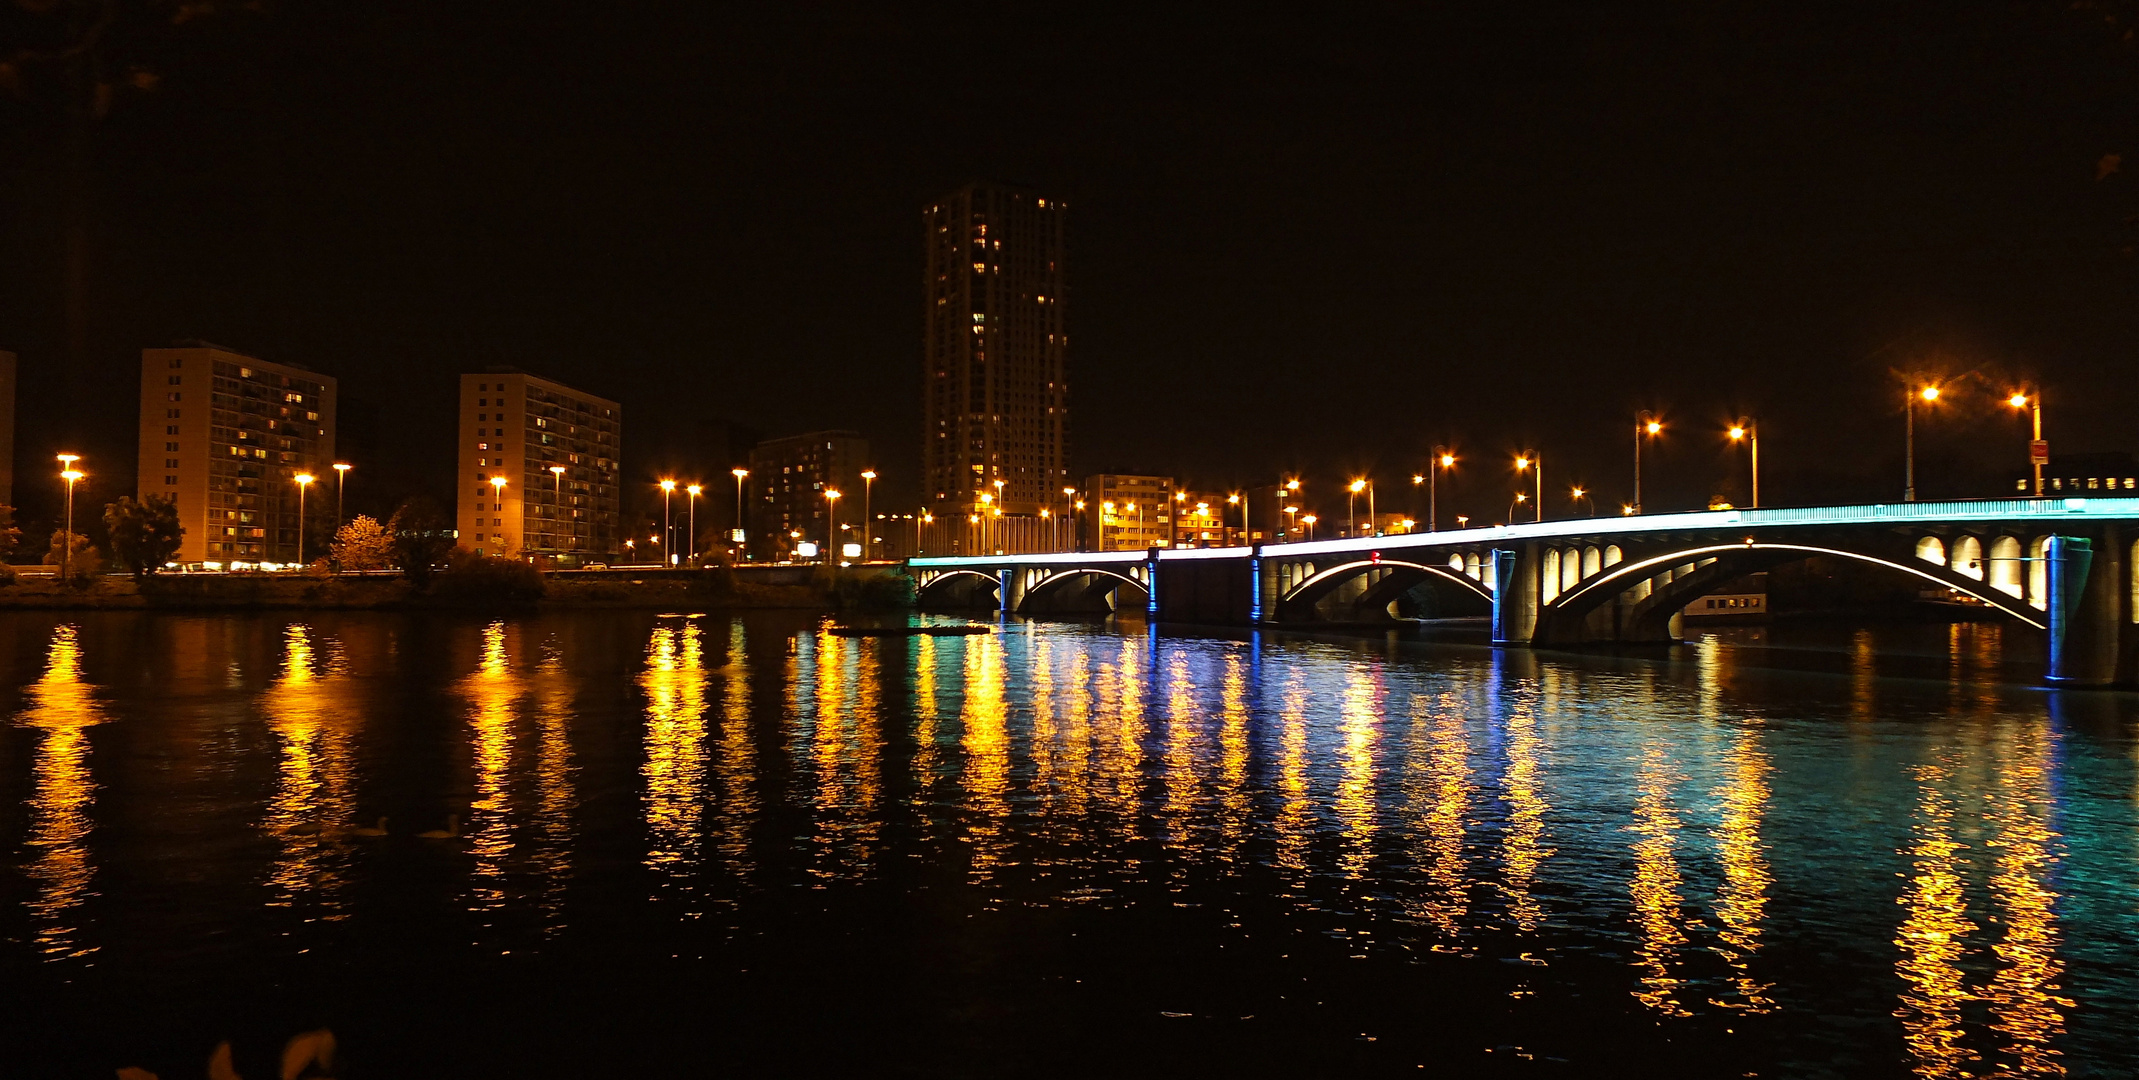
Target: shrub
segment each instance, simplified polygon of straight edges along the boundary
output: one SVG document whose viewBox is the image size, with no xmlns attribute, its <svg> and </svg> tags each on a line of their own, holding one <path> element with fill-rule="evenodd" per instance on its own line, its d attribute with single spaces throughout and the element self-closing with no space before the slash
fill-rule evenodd
<svg viewBox="0 0 2139 1080">
<path fill-rule="evenodd" d="M 68 578 L 62 583 L 85 589 L 104 571 L 105 561 L 101 553 L 81 534 L 57 530 L 53 534 L 44 562 L 55 567 L 66 565 Z"/>
<path fill-rule="evenodd" d="M 393 566 L 395 558 L 395 535 L 373 517 L 359 514 L 338 529 L 330 546 L 333 561 L 340 569 L 352 571 L 380 570 Z"/>
<path fill-rule="evenodd" d="M 532 564 L 520 560 L 478 555 L 464 548 L 456 548 L 448 555 L 446 571 L 435 580 L 431 594 L 440 600 L 458 604 L 480 605 L 525 604 L 539 600 L 545 591 L 541 571 Z"/>
</svg>

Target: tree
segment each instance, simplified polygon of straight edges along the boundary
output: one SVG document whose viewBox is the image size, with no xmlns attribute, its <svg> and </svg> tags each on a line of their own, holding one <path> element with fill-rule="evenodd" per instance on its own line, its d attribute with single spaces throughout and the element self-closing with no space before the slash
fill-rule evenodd
<svg viewBox="0 0 2139 1080">
<path fill-rule="evenodd" d="M 63 583 L 86 587 L 104 570 L 104 558 L 83 534 L 56 530 L 52 535 L 48 551 L 44 559 L 45 564 L 57 567 L 63 565 L 63 551 L 69 580 Z"/>
<path fill-rule="evenodd" d="M 395 564 L 397 552 L 396 535 L 369 515 L 358 515 L 335 532 L 331 547 L 333 559 L 341 569 L 355 571 L 385 569 Z"/>
<path fill-rule="evenodd" d="M 14 507 L 0 503 L 0 561 L 14 552 L 21 539 L 21 531 L 16 525 L 14 519 Z"/>
<path fill-rule="evenodd" d="M 148 495 L 139 504 L 127 496 L 107 505 L 103 516 L 114 558 L 138 578 L 153 574 L 163 567 L 180 548 L 184 531 L 179 521 L 175 500 L 165 496 Z"/>
<path fill-rule="evenodd" d="M 454 547 L 455 541 L 450 525 L 432 501 L 419 495 L 404 501 L 388 522 L 395 562 L 409 579 L 420 587 L 428 582 L 432 569 L 444 560 Z"/>
</svg>

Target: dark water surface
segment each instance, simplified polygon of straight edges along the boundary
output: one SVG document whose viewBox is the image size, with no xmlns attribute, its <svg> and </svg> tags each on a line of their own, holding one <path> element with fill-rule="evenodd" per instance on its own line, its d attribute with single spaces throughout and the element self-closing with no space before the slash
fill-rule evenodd
<svg viewBox="0 0 2139 1080">
<path fill-rule="evenodd" d="M 264 1055 L 298 1029 L 332 1026 L 361 1077 L 792 1075 L 1182 1075 L 2129 1076 L 2139 1072 L 2139 855 L 2132 695 L 2049 693 L 2000 679 L 2037 671 L 2031 632 L 1986 627 L 1708 631 L 1665 655 L 1589 658 L 1417 641 L 1182 637 L 1098 625 L 1007 623 L 989 637 L 887 640 L 834 639 L 806 617 L 581 613 L 488 622 L 403 614 L 224 615 L 0 615 L 0 980 L 0 1076 L 107 1076 L 122 1063 L 192 1077 L 215 1040 L 236 1038 L 246 1076 L 273 1076 Z"/>
</svg>

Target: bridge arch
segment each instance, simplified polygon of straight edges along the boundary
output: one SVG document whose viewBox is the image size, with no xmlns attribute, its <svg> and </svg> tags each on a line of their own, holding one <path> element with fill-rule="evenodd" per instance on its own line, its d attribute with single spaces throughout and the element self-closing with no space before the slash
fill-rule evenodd
<svg viewBox="0 0 2139 1080">
<path fill-rule="evenodd" d="M 1318 622 L 1317 607 L 1351 583 L 1385 569 L 1393 573 L 1376 577 L 1361 587 L 1357 596 L 1346 597 L 1344 605 L 1355 618 L 1336 621 L 1377 621 L 1387 618 L 1387 607 L 1419 585 L 1430 582 L 1452 586 L 1454 592 L 1486 603 L 1477 606 L 1481 614 L 1492 599 L 1490 588 L 1470 576 L 1469 567 L 1476 564 L 1476 556 L 1470 556 L 1463 571 L 1450 566 L 1387 559 L 1354 561 L 1321 569 L 1280 596 L 1278 608 L 1282 622 Z"/>
<path fill-rule="evenodd" d="M 1566 643 L 1602 639 L 1629 641 L 1665 640 L 1669 617 L 1695 598 L 1736 577 L 1816 556 L 1838 557 L 1901 571 L 1971 596 L 2037 629 L 2046 628 L 2040 612 L 2014 594 L 1937 562 L 1919 559 L 1896 559 L 1870 553 L 1810 544 L 1748 542 L 1690 548 L 1617 565 L 1542 605 L 1535 638 L 1542 643 Z M 1631 594 L 1633 600 L 1607 612 L 1606 604 Z M 1614 626 L 1597 625 L 1608 616 Z"/>
<path fill-rule="evenodd" d="M 1116 570 L 1094 567 L 1083 567 L 1055 571 L 1035 582 L 1026 589 L 1018 610 L 1019 614 L 1068 613 L 1106 614 L 1118 608 L 1115 596 L 1120 590 L 1128 589 L 1140 605 L 1149 598 L 1149 587 L 1140 578 Z"/>
<path fill-rule="evenodd" d="M 917 588 L 917 601 L 923 606 L 969 608 L 983 607 L 1000 608 L 1001 581 L 993 575 L 961 568 L 929 571 Z"/>
</svg>

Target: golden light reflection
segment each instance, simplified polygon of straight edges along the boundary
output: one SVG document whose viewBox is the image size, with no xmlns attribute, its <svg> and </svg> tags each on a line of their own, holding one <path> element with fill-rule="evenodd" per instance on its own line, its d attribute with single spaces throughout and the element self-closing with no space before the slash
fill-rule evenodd
<svg viewBox="0 0 2139 1080">
<path fill-rule="evenodd" d="M 1431 706 L 1422 698 L 1416 703 L 1412 729 L 1416 764 L 1411 782 L 1413 810 L 1418 818 L 1419 859 L 1427 887 L 1417 913 L 1443 935 L 1455 936 L 1468 909 L 1468 882 L 1464 847 L 1471 796 L 1467 740 L 1462 712 L 1449 697 Z"/>
<path fill-rule="evenodd" d="M 965 638 L 965 692 L 961 718 L 964 758 L 964 784 L 968 814 L 967 838 L 971 841 L 972 870 L 975 881 L 989 879 L 1002 859 L 1006 843 L 1004 833 L 1009 810 L 1010 743 L 1007 729 L 1008 709 L 1004 694 L 1005 660 L 1001 643 L 993 633 Z"/>
<path fill-rule="evenodd" d="M 16 722 L 43 733 L 34 760 L 27 846 L 36 854 L 24 870 L 37 889 L 27 904 L 34 926 L 36 948 L 48 959 L 81 958 L 97 951 L 97 947 L 83 943 L 71 914 L 88 896 L 95 870 L 87 838 L 94 827 L 90 815 L 96 789 L 90 768 L 87 729 L 108 719 L 82 675 L 78 629 L 70 624 L 54 628 L 43 676 L 26 688 L 27 706 Z"/>
<path fill-rule="evenodd" d="M 1914 766 L 1918 795 L 1911 846 L 1905 850 L 1912 857 L 1914 872 L 1899 902 L 1907 913 L 1894 941 L 1900 952 L 1895 969 L 1905 985 L 1895 1015 L 1902 1021 L 1905 1042 L 1918 1076 L 1933 1080 L 1971 1075 L 1966 1068 L 1978 1056 L 1963 1045 L 1962 1007 L 1973 998 L 1960 965 L 1967 936 L 1978 928 L 1967 919 L 1961 854 L 1967 847 L 1955 838 L 1955 805 L 1947 789 L 1952 781 L 1950 767 L 1944 763 Z"/>
<path fill-rule="evenodd" d="M 1143 642 L 1125 637 L 1120 644 L 1115 664 L 1103 664 L 1094 684 L 1097 702 L 1094 715 L 1102 721 L 1111 716 L 1115 720 L 1111 730 L 1098 732 L 1100 753 L 1095 778 L 1100 796 L 1114 820 L 1117 833 L 1124 841 L 1138 839 L 1141 824 L 1139 810 L 1142 781 L 1143 740 L 1149 732 L 1144 700 Z"/>
<path fill-rule="evenodd" d="M 1994 769 L 1997 775 L 1989 816 L 1995 830 L 1996 861 L 1988 887 L 1998 903 L 2005 936 L 1993 948 L 2001 964 L 1984 994 L 1992 1015 L 1991 1029 L 2005 1037 L 1999 1052 L 2010 1062 L 2005 1074 L 2032 1077 L 2062 1076 L 2067 1072 L 2053 1043 L 2064 1031 L 2065 1010 L 2075 1008 L 2075 1001 L 2058 993 L 2064 967 L 2057 954 L 2060 938 L 2056 906 L 2058 894 L 2050 888 L 2059 857 L 2059 835 L 2051 827 L 2054 796 L 2054 735 L 2044 723 L 2033 722 L 2000 732 Z"/>
<path fill-rule="evenodd" d="M 1279 868 L 1296 874 L 1304 874 L 1307 869 L 1314 825 L 1308 772 L 1307 695 L 1302 676 L 1295 673 L 1285 689 L 1279 719 L 1279 740 L 1274 779 L 1278 800 L 1273 826 L 1276 849 L 1274 861 Z"/>
<path fill-rule="evenodd" d="M 1248 771 L 1250 748 L 1246 664 L 1238 654 L 1230 654 L 1225 658 L 1220 705 L 1219 754 L 1217 773 L 1217 795 L 1220 856 L 1229 862 L 1237 859 L 1249 829 L 1251 798 L 1248 788 Z"/>
<path fill-rule="evenodd" d="M 829 877 L 862 873 L 870 863 L 880 824 L 877 804 L 880 798 L 882 753 L 879 663 L 873 642 L 822 635 L 815 654 L 814 689 L 812 764 L 816 782 L 815 803 L 821 864 L 815 873 Z"/>
<path fill-rule="evenodd" d="M 1345 875 L 1356 880 L 1364 877 L 1372 861 L 1372 842 L 1378 828 L 1374 798 L 1375 764 L 1382 704 L 1379 672 L 1364 665 L 1356 665 L 1349 671 L 1342 694 L 1338 732 L 1340 740 L 1337 754 L 1339 769 L 1333 803 L 1345 849 L 1338 861 Z"/>
<path fill-rule="evenodd" d="M 702 844 L 708 758 L 705 717 L 709 704 L 701 632 L 695 619 L 655 625 L 647 647 L 646 664 L 638 682 L 646 696 L 645 761 L 640 770 L 646 786 L 647 849 L 643 864 L 662 876 L 681 882 L 694 878 Z"/>
<path fill-rule="evenodd" d="M 1872 630 L 1859 628 L 1852 636 L 1850 651 L 1850 669 L 1852 717 L 1863 722 L 1878 718 L 1876 644 Z"/>
<path fill-rule="evenodd" d="M 931 805 L 943 758 L 943 750 L 939 743 L 941 718 L 938 645 L 932 636 L 920 636 L 914 639 L 915 657 L 914 706 L 916 711 L 915 748 L 912 764 L 914 783 L 913 805 L 924 808 Z"/>
<path fill-rule="evenodd" d="M 1714 830 L 1722 875 L 1715 906 L 1718 923 L 1719 953 L 1730 967 L 1735 999 L 1712 1003 L 1755 1013 L 1771 1012 L 1775 1003 L 1767 994 L 1771 987 L 1752 977 L 1749 961 L 1760 946 L 1769 889 L 1773 883 L 1761 830 L 1771 792 L 1767 780 L 1771 767 L 1757 731 L 1749 728 L 1729 733 L 1732 740 L 1724 759 L 1725 779 L 1717 794 L 1721 801 L 1720 819 Z"/>
<path fill-rule="evenodd" d="M 279 748 L 277 788 L 267 807 L 265 828 L 278 839 L 279 850 L 268 879 L 272 906 L 292 907 L 301 895 L 310 894 L 323 905 L 325 919 L 339 918 L 340 893 L 346 882 L 347 845 L 332 842 L 355 825 L 355 731 L 361 722 L 361 711 L 348 697 L 346 665 L 337 654 L 323 665 L 315 652 L 308 626 L 293 624 L 285 628 L 282 672 L 262 696 L 262 706 Z"/>
<path fill-rule="evenodd" d="M 573 688 L 559 649 L 547 648 L 534 681 L 537 736 L 535 833 L 531 861 L 539 880 L 537 904 L 545 937 L 561 933 L 565 924 L 565 890 L 572 873 L 573 818 L 577 807 L 576 770 L 571 756 L 570 721 L 573 714 Z"/>
<path fill-rule="evenodd" d="M 726 662 L 720 672 L 724 680 L 722 727 L 719 742 L 719 774 L 722 798 L 715 809 L 716 846 L 731 872 L 746 879 L 752 868 L 750 834 L 758 809 L 756 786 L 756 750 L 751 731 L 751 682 L 744 620 L 737 618 L 731 622 Z"/>
<path fill-rule="evenodd" d="M 1503 782 L 1509 817 L 1502 841 L 1502 888 L 1506 897 L 1508 918 L 1521 931 L 1536 931 L 1543 912 L 1533 893 L 1534 880 L 1543 862 L 1555 852 L 1543 843 L 1544 818 L 1550 807 L 1542 793 L 1542 775 L 1534 693 L 1518 693 L 1510 706 L 1505 725 L 1506 767 Z"/>
<path fill-rule="evenodd" d="M 1186 652 L 1176 648 L 1168 659 L 1166 685 L 1167 698 L 1166 729 L 1162 763 L 1166 796 L 1162 809 L 1168 846 L 1181 853 L 1195 848 L 1194 821 L 1203 796 L 1200 788 L 1196 744 L 1198 736 L 1198 708 L 1193 696 L 1194 682 Z"/>
<path fill-rule="evenodd" d="M 470 729 L 474 782 L 467 836 L 474 863 L 470 886 L 471 910 L 491 911 L 504 907 L 508 900 L 505 876 L 512 845 L 509 776 L 511 760 L 513 706 L 525 689 L 511 667 L 505 622 L 496 620 L 485 627 L 477 669 L 462 680 L 461 689 L 471 702 Z"/>
<path fill-rule="evenodd" d="M 1661 747 L 1647 748 L 1638 775 L 1634 830 L 1642 837 L 1634 844 L 1635 868 L 1630 890 L 1638 938 L 1635 952 L 1642 988 L 1633 995 L 1645 1005 L 1667 1016 L 1691 1015 L 1676 998 L 1683 981 L 1673 973 L 1679 962 L 1679 950 L 1688 940 L 1682 925 L 1681 876 L 1675 853 L 1677 835 L 1682 823 L 1671 801 L 1672 787 L 1680 778 Z"/>
</svg>

